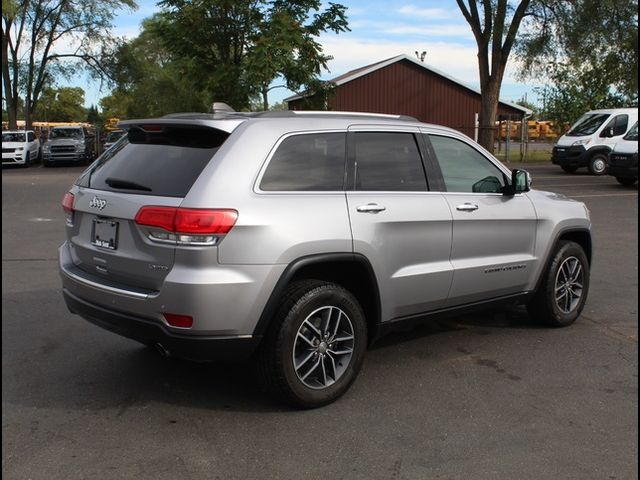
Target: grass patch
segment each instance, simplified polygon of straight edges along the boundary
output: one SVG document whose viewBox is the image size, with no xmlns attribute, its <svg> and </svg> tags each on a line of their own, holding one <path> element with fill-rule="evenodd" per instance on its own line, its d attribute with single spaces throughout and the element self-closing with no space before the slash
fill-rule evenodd
<svg viewBox="0 0 640 480">
<path fill-rule="evenodd" d="M 530 150 L 526 152 L 522 158 L 519 150 L 511 150 L 509 156 L 508 161 L 512 163 L 515 162 L 549 163 L 551 160 L 551 152 L 543 150 Z M 494 152 L 494 156 L 498 159 L 503 162 L 507 161 L 506 155 L 504 151 L 500 152 Z"/>
</svg>

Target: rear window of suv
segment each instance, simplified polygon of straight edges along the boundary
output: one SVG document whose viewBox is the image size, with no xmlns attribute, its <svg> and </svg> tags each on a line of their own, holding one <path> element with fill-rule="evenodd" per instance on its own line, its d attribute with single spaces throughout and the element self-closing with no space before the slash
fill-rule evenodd
<svg viewBox="0 0 640 480">
<path fill-rule="evenodd" d="M 134 127 L 112 148 L 108 150 L 78 179 L 77 184 L 99 190 L 116 191 L 137 194 L 172 197 L 184 197 L 188 192 L 205 167 L 228 137 L 229 133 L 208 127 L 151 125 L 142 128 Z"/>
</svg>

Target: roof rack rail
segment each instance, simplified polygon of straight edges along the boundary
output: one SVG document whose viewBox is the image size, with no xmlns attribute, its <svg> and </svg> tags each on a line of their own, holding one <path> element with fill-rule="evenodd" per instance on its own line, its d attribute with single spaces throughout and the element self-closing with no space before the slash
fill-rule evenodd
<svg viewBox="0 0 640 480">
<path fill-rule="evenodd" d="M 237 112 L 231 109 L 228 105 L 216 102 L 208 113 L 194 112 L 185 112 L 173 113 L 165 115 L 161 118 L 172 118 L 176 119 L 183 118 L 219 119 L 230 118 L 285 118 L 302 117 L 306 116 L 311 117 L 342 117 L 380 119 L 386 119 L 410 122 L 420 122 L 417 118 L 406 115 L 387 114 L 363 112 L 337 111 L 290 110 L 267 111 L 253 112 Z"/>
<path fill-rule="evenodd" d="M 252 116 L 267 118 L 276 117 L 312 116 L 333 116 L 352 117 L 381 118 L 415 122 L 420 121 L 414 117 L 406 115 L 387 114 L 363 112 L 339 111 L 325 111 L 303 110 L 283 110 L 281 111 L 275 111 L 255 112 Z"/>
</svg>

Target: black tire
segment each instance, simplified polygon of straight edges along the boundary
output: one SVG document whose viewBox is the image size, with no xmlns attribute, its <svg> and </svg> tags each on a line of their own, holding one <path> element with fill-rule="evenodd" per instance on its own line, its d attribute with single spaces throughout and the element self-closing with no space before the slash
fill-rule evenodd
<svg viewBox="0 0 640 480">
<path fill-rule="evenodd" d="M 49 168 L 53 166 L 53 163 L 47 160 L 42 159 L 44 160 L 42 161 L 43 167 Z"/>
<path fill-rule="evenodd" d="M 356 298 L 348 291 L 339 285 L 317 280 L 305 280 L 292 283 L 284 293 L 278 310 L 256 356 L 256 364 L 262 385 L 279 399 L 295 407 L 302 408 L 314 408 L 328 404 L 336 400 L 348 390 L 358 374 L 363 362 L 367 346 L 367 327 L 363 311 Z M 328 373 L 324 374 L 324 385 L 318 384 L 315 388 L 306 384 L 300 377 L 305 371 L 294 366 L 296 352 L 300 352 L 300 357 L 312 356 L 308 364 L 319 368 L 306 378 L 312 379 L 322 372 L 330 372 L 333 351 L 327 350 L 320 352 L 320 347 L 307 346 L 298 339 L 303 336 L 300 332 L 305 331 L 314 335 L 310 329 L 306 329 L 307 321 L 321 323 L 320 316 L 313 316 L 319 311 L 326 311 L 332 307 L 327 316 L 329 322 L 336 317 L 332 312 L 337 311 L 337 323 L 348 321 L 347 326 L 352 327 L 353 339 L 349 345 L 352 352 L 347 364 L 343 366 L 339 356 L 333 363 L 333 380 Z M 329 344 L 330 340 L 321 348 L 339 348 Z M 338 375 L 335 361 L 342 370 Z M 300 346 L 307 348 L 303 352 L 299 351 Z M 313 370 L 305 365 L 306 372 Z M 341 335 L 333 335 L 335 339 Z"/>
<path fill-rule="evenodd" d="M 578 169 L 579 168 L 575 166 L 571 166 L 565 165 L 560 167 L 562 168 L 562 170 L 567 173 L 575 173 Z"/>
<path fill-rule="evenodd" d="M 543 276 L 539 289 L 527 306 L 530 315 L 539 321 L 553 327 L 565 327 L 570 325 L 578 318 L 584 307 L 589 288 L 589 264 L 586 254 L 580 245 L 574 242 L 562 240 L 558 245 Z M 573 259 L 577 260 L 582 270 L 582 274 L 578 282 L 572 285 L 581 285 L 579 297 L 574 305 L 568 305 L 568 301 L 578 289 L 573 290 L 574 286 L 570 288 L 571 296 L 566 288 L 558 293 L 566 295 L 561 299 L 557 299 L 557 284 L 564 280 L 566 285 L 569 281 L 560 270 L 564 265 L 571 266 Z M 560 306 L 559 302 L 564 304 L 565 309 Z"/>
<path fill-rule="evenodd" d="M 604 175 L 607 170 L 607 162 L 608 158 L 606 153 L 598 152 L 593 154 L 589 160 L 589 166 L 588 164 L 589 172 L 593 175 Z"/>
<path fill-rule="evenodd" d="M 637 178 L 623 177 L 616 177 L 616 180 L 621 184 L 625 186 L 630 186 L 634 185 L 637 181 Z"/>
</svg>

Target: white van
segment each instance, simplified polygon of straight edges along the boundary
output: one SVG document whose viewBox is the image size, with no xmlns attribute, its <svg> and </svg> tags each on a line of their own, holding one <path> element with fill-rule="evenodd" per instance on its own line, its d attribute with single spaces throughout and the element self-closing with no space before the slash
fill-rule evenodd
<svg viewBox="0 0 640 480">
<path fill-rule="evenodd" d="M 553 149 L 552 158 L 552 163 L 560 165 L 565 172 L 572 173 L 581 167 L 587 167 L 592 174 L 601 175 L 606 172 L 608 155 L 616 144 L 631 128 L 638 121 L 638 108 L 619 108 L 613 109 L 592 110 L 586 113 L 577 121 L 565 135 L 561 136 Z"/>
<path fill-rule="evenodd" d="M 638 179 L 638 123 L 636 123 L 629 131 L 614 147 L 613 151 L 609 154 L 608 169 L 608 174 L 614 176 L 618 182 L 624 185 L 630 186 L 636 183 Z"/>
</svg>

